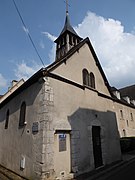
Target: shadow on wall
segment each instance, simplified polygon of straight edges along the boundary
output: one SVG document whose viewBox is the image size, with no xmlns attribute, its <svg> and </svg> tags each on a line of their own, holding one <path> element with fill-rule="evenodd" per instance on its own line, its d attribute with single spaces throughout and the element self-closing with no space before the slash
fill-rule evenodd
<svg viewBox="0 0 135 180">
<path fill-rule="evenodd" d="M 26 102 L 26 105 L 27 107 L 32 105 L 37 97 L 41 89 L 43 84 L 38 82 L 32 85 L 27 89 L 25 89 L 12 98 L 10 99 L 12 100 L 7 101 L 6 104 L 5 104 L 1 107 L 0 108 L 0 123 L 6 119 L 6 113 L 9 108 L 9 112 L 10 116 L 19 110 L 20 110 L 20 109 L 22 102 Z M 18 113 L 20 113 L 19 111 Z M 15 116 L 14 118 L 16 118 Z"/>
<path fill-rule="evenodd" d="M 119 140 L 119 136 L 116 118 L 116 114 L 115 113 L 110 111 L 104 112 L 88 109 L 80 108 L 70 116 L 69 115 L 68 120 L 70 124 L 72 129 L 71 136 L 71 160 L 72 172 L 79 174 L 86 172 L 88 172 L 94 169 L 103 165 L 108 164 L 114 161 L 120 160 L 121 156 L 120 145 Z"/>
<path fill-rule="evenodd" d="M 1 105 L 0 112 L 0 163 L 4 166 L 18 173 L 24 173 L 20 171 L 20 161 L 23 156 L 24 155 L 27 161 L 26 167 L 29 165 L 31 166 L 28 167 L 30 168 L 25 168 L 25 173 L 29 174 L 31 170 L 33 165 L 30 164 L 33 164 L 34 159 L 33 159 L 29 157 L 33 157 L 33 147 L 32 126 L 32 122 L 35 117 L 36 120 L 36 113 L 40 110 L 39 106 L 41 106 L 42 98 L 42 91 L 43 83 L 36 82 L 27 88 L 22 90 L 11 99 L 2 106 Z M 20 109 L 22 102 L 26 102 L 26 117 L 25 117 L 27 124 L 27 126 L 23 126 L 19 128 Z M 9 117 L 8 124 L 9 124 L 7 128 L 5 128 L 6 120 L 6 115 L 8 108 L 9 110 Z"/>
</svg>

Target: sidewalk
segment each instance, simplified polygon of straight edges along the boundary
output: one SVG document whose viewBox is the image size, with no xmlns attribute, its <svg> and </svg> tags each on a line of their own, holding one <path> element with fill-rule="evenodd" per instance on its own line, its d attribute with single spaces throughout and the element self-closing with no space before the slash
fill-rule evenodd
<svg viewBox="0 0 135 180">
<path fill-rule="evenodd" d="M 75 178 L 75 180 L 97 180 L 105 176 L 107 177 L 107 176 L 109 177 L 111 172 L 115 173 L 126 166 L 133 161 L 135 161 L 135 151 L 133 151 L 126 153 L 122 154 L 122 161 L 116 162 L 118 163 L 113 163 L 109 165 L 102 167 L 89 173 L 84 174 L 79 176 L 80 177 Z M 7 169 L 0 165 L 0 180 L 28 180 L 24 178 Z"/>
<path fill-rule="evenodd" d="M 11 171 L 0 165 L 0 180 L 28 180 L 24 178 Z"/>
<path fill-rule="evenodd" d="M 122 157 L 123 161 L 129 161 L 135 158 L 135 150 L 133 151 L 131 151 L 127 153 L 122 154 Z"/>
</svg>

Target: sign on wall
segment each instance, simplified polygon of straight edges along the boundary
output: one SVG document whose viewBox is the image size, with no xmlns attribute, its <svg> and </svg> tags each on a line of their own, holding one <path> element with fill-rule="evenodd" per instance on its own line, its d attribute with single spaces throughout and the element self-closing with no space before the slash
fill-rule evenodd
<svg viewBox="0 0 135 180">
<path fill-rule="evenodd" d="M 32 126 L 32 131 L 33 133 L 37 133 L 39 130 L 39 122 L 34 122 Z"/>
<path fill-rule="evenodd" d="M 59 152 L 66 151 L 66 134 L 62 133 L 63 134 L 59 134 Z"/>
</svg>

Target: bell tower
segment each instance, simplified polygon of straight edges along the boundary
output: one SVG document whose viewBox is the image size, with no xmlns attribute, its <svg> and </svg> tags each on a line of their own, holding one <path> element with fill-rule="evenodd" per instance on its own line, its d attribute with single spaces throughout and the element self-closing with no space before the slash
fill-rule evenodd
<svg viewBox="0 0 135 180">
<path fill-rule="evenodd" d="M 66 16 L 65 23 L 63 29 L 60 34 L 58 38 L 54 41 L 56 44 L 56 58 L 55 60 L 57 61 L 64 57 L 68 52 L 71 49 L 79 43 L 82 39 L 83 38 L 79 37 L 73 28 L 70 23 L 68 9 L 68 4 L 67 0 L 66 1 Z"/>
</svg>

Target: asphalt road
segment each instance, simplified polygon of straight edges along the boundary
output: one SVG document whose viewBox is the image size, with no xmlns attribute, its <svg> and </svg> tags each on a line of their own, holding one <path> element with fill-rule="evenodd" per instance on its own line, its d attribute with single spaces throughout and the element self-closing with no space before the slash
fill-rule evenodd
<svg viewBox="0 0 135 180">
<path fill-rule="evenodd" d="M 130 161 L 132 162 L 127 165 L 123 167 L 119 167 L 108 174 L 103 175 L 105 176 L 100 177 L 97 179 L 95 180 L 135 180 L 135 159 L 134 161 Z"/>
</svg>

